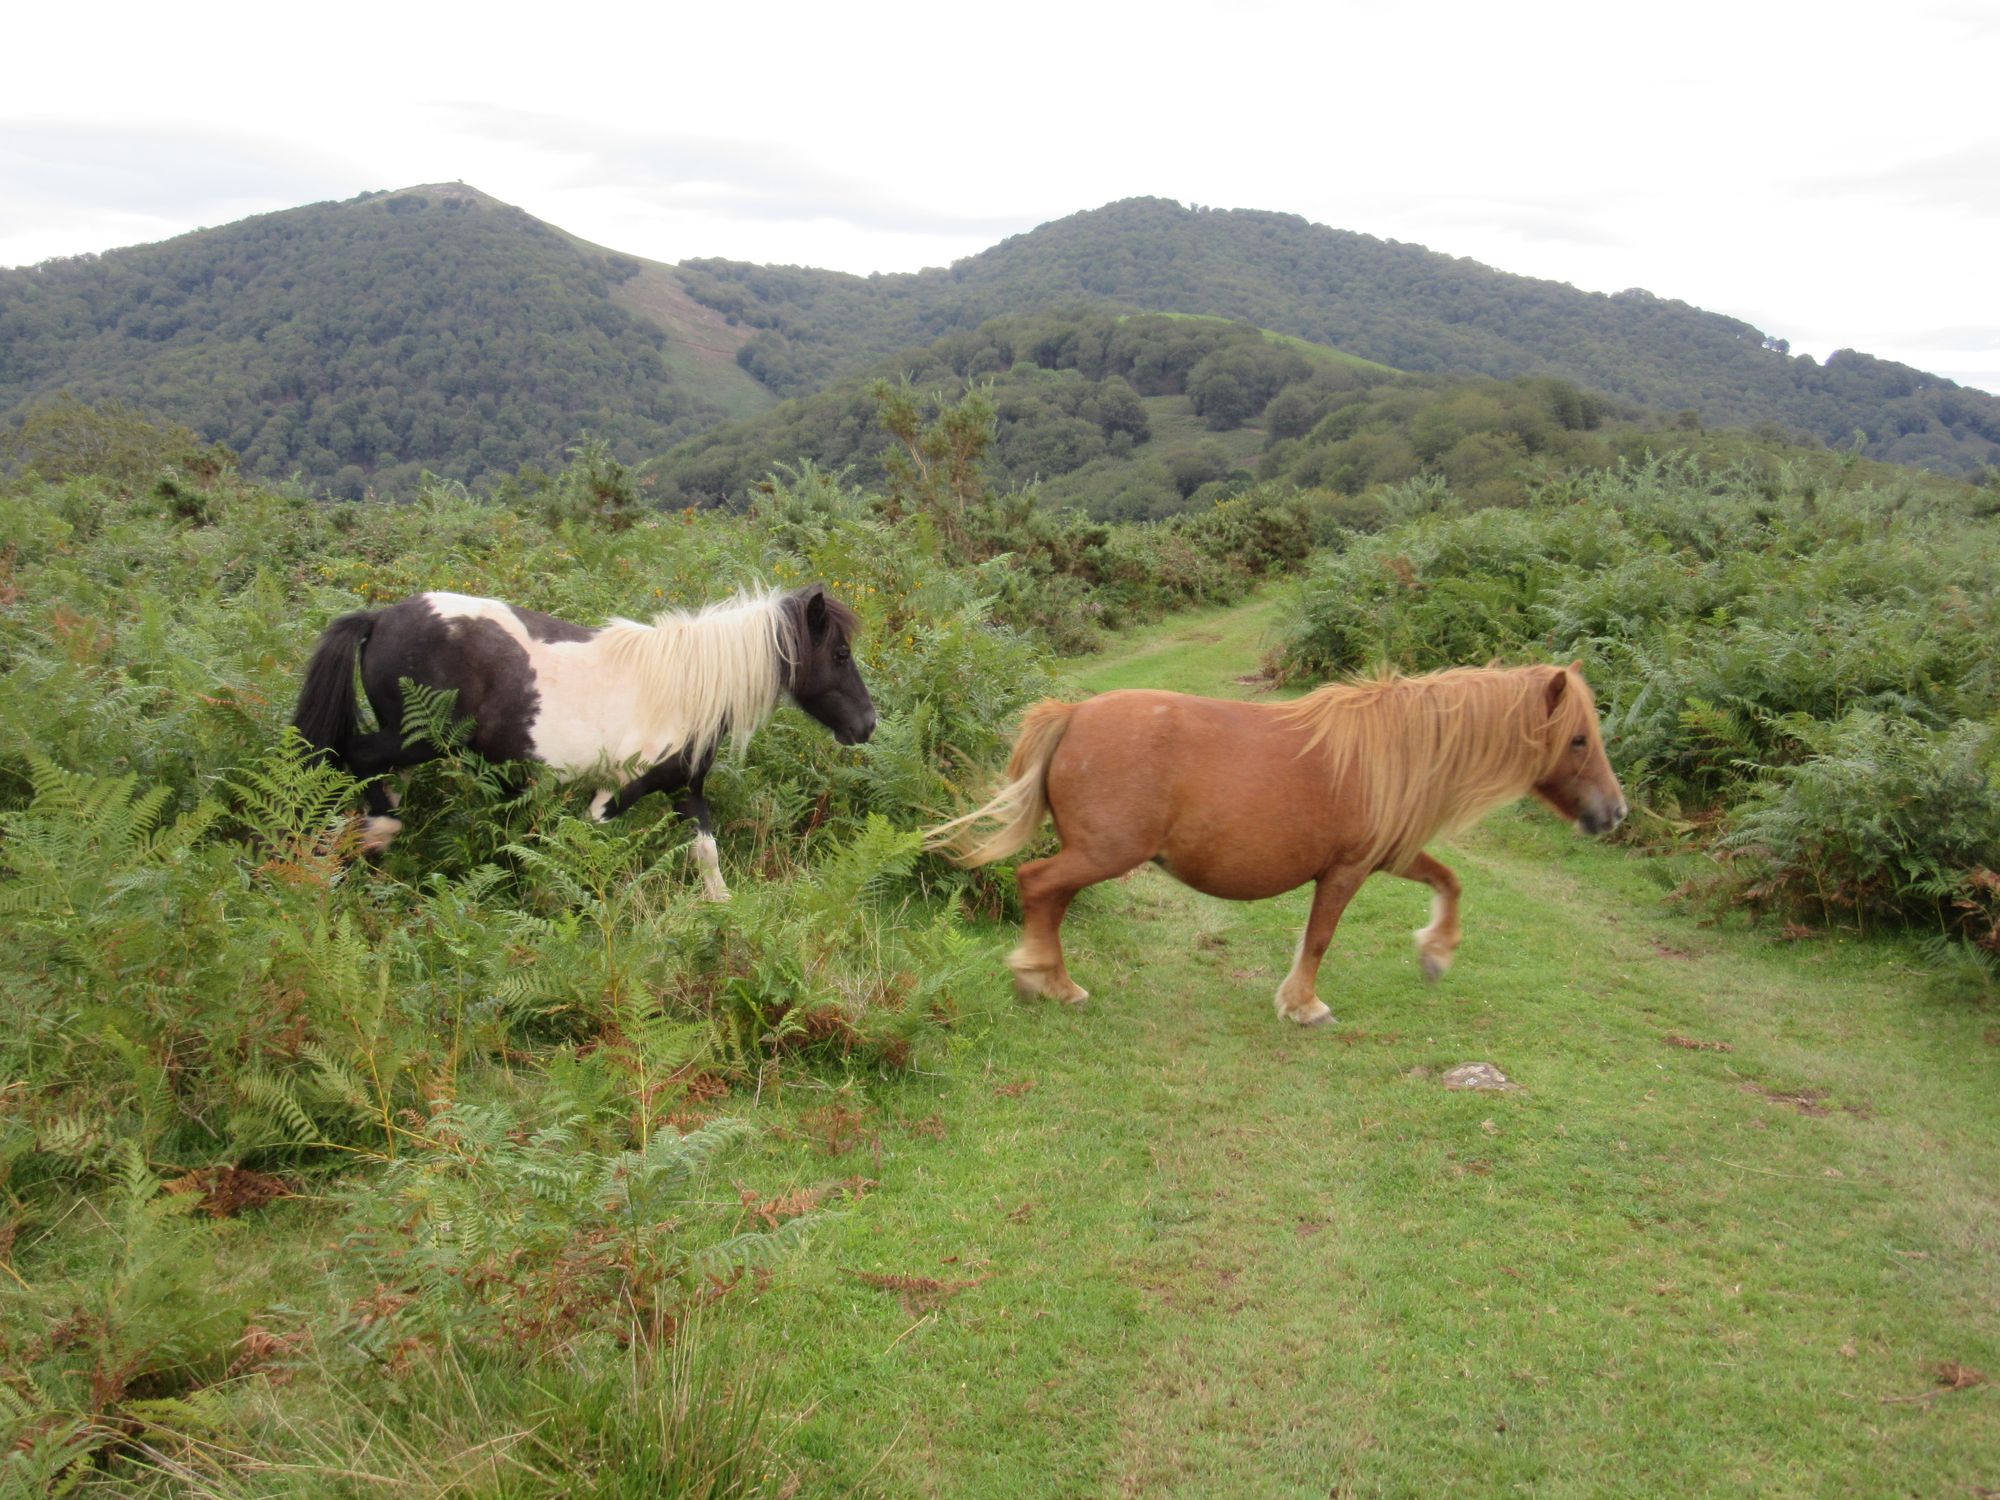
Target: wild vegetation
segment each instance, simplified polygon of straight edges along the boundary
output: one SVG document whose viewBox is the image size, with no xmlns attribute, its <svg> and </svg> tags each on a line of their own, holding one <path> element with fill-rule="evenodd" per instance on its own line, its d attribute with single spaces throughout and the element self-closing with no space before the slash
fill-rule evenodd
<svg viewBox="0 0 2000 1500">
<path fill-rule="evenodd" d="M 942 270 L 872 277 L 697 259 L 672 268 L 592 246 L 462 184 L 439 184 L 272 214 L 154 244 L 0 272 L 0 429 L 34 418 L 65 391 L 91 405 L 111 398 L 236 451 L 247 474 L 341 496 L 414 494 L 429 470 L 485 491 L 526 465 L 548 472 L 586 427 L 627 465 L 654 459 L 679 441 L 783 399 L 831 392 L 832 410 L 783 416 L 755 452 L 735 437 L 669 466 L 689 497 L 738 496 L 771 465 L 808 456 L 835 467 L 874 455 L 864 388 L 838 384 L 886 372 L 997 379 L 1004 427 L 994 458 L 1003 481 L 1051 480 L 1049 500 L 1120 518 L 1164 514 L 1201 486 L 1255 467 L 1256 439 L 1239 440 L 1264 411 L 1277 438 L 1296 438 L 1322 395 L 1399 370 L 1431 380 L 1560 383 L 1691 426 L 1768 428 L 1779 438 L 1863 452 L 1880 460 L 1973 477 L 2000 461 L 2000 398 L 1850 350 L 1817 364 L 1746 324 L 1633 289 L 1608 298 L 1269 212 L 1189 209 L 1161 200 L 1129 200 L 1048 224 Z M 1187 315 L 1243 328 L 1187 331 L 1188 362 L 1154 326 L 1132 335 L 1103 331 L 1135 313 Z M 1164 362 L 1119 347 L 1134 336 Z"/>
<path fill-rule="evenodd" d="M 1163 199 L 1131 199 L 1046 224 L 943 270 L 865 277 L 802 268 L 695 259 L 681 265 L 694 296 L 759 333 L 739 357 L 787 396 L 862 370 L 886 354 L 1003 315 L 1096 302 L 1120 311 L 1168 311 L 1241 320 L 1415 374 L 1555 378 L 1663 413 L 1690 411 L 1711 427 L 1775 424 L 1787 435 L 1845 448 L 1860 431 L 1869 457 L 1973 476 L 2000 461 L 2000 398 L 1849 349 L 1820 364 L 1748 324 L 1634 288 L 1609 296 L 1494 270 L 1474 262 L 1264 211 L 1188 207 Z"/>
<path fill-rule="evenodd" d="M 1500 656 L 1581 657 L 1589 663 L 1615 757 L 1645 806 L 1641 835 L 1696 838 L 1724 861 L 1734 896 L 1815 926 L 1911 922 L 1946 937 L 1970 936 L 1993 954 L 2000 827 L 2000 691 L 1991 644 L 2000 630 L 2000 507 L 1994 494 L 1858 482 L 1852 471 L 1715 469 L 1670 457 L 1535 485 L 1522 508 L 1468 510 L 1445 484 L 1411 480 L 1381 497 L 1396 525 L 1316 557 L 1275 659 L 1282 676 L 1306 681 L 1386 663 L 1411 671 Z"/>
<path fill-rule="evenodd" d="M 1991 498 L 1964 486 L 1876 485 L 1862 460 L 1801 457 L 1789 474 L 1677 459 L 1530 486 L 1525 507 L 1470 509 L 1438 478 L 1348 494 L 1267 484 L 1156 525 L 1085 522 L 990 481 L 994 405 L 875 391 L 889 450 L 872 490 L 809 463 L 767 478 L 743 515 L 649 507 L 633 471 L 599 443 L 485 496 L 433 481 L 409 504 L 333 503 L 240 480 L 221 456 L 119 410 L 73 413 L 59 476 L 12 479 L 0 499 L 0 927 L 0 1495 L 1035 1493 L 1084 1488 L 1404 1491 L 1468 1470 L 1558 1493 L 1604 1493 L 1642 1452 L 1648 1484 L 1818 1491 L 1976 1481 L 1991 1444 L 1993 1099 L 1976 962 L 1954 994 L 1912 977 L 1896 925 L 1983 942 L 1965 907 L 1991 869 Z M 1449 990 L 1426 998 L 1407 969 L 1407 913 L 1387 894 L 1360 902 L 1343 938 L 1342 1034 L 1274 1041 L 1267 997 L 1299 918 L 1284 902 L 1218 912 L 1140 879 L 1079 902 L 1075 942 L 1110 997 L 1075 1015 L 1012 1006 L 997 971 L 1011 884 L 920 856 L 916 826 L 971 799 L 1029 701 L 1079 669 L 1051 658 L 1168 611 L 1221 603 L 1171 649 L 1127 634 L 1089 680 L 1244 692 L 1267 628 L 1294 676 L 1437 651 L 1587 654 L 1631 789 L 1670 854 L 1646 861 L 1505 821 L 1466 863 L 1468 946 Z M 379 865 L 354 859 L 350 781 L 303 764 L 281 733 L 309 643 L 331 615 L 434 587 L 495 595 L 582 622 L 703 598 L 747 580 L 823 580 L 856 609 L 882 728 L 852 751 L 789 711 L 709 782 L 734 901 L 702 904 L 684 830 L 657 804 L 600 827 L 564 787 L 457 751 L 410 778 L 403 836 Z M 1705 846 L 1731 853 L 1741 895 L 1826 937 L 1791 951 L 1698 930 L 1654 904 Z M 1491 1047 L 1537 1072 L 1529 1094 L 1474 1102 L 1429 1087 L 1438 1066 Z M 1643 1108 L 1604 1058 L 1666 1057 Z M 415 721 L 449 739 L 451 704 L 412 696 Z M 1300 596 L 1247 591 L 1311 558 Z M 1859 1401 L 1897 1443 L 1866 1441 L 1840 1401 Z"/>
<path fill-rule="evenodd" d="M 583 427 L 630 459 L 657 451 L 721 418 L 722 410 L 669 367 L 664 333 L 614 299 L 614 290 L 641 269 L 637 260 L 588 248 L 527 214 L 465 188 L 448 185 L 270 214 L 154 244 L 0 272 L 0 425 L 18 425 L 65 391 L 90 404 L 114 398 L 234 449 L 246 471 L 277 482 L 298 474 L 323 494 L 414 493 L 427 469 L 477 486 L 510 474 L 525 462 L 553 463 Z"/>
</svg>

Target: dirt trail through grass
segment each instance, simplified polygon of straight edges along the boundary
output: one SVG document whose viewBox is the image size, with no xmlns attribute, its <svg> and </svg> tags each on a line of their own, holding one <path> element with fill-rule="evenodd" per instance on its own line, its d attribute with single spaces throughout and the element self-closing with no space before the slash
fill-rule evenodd
<svg viewBox="0 0 2000 1500">
<path fill-rule="evenodd" d="M 764 1164 L 801 1182 L 862 1171 L 880 1186 L 817 1240 L 811 1268 L 767 1293 L 762 1310 L 803 1493 L 896 1495 L 1975 1494 L 2000 1485 L 2000 1387 L 2000 1348 L 2000 1056 L 1989 1015 L 1937 996 L 1898 950 L 1707 929 L 1667 906 L 1662 868 L 1520 810 L 1441 852 L 1464 880 L 1467 938 L 1452 976 L 1426 989 L 1408 947 L 1428 894 L 1404 882 L 1372 881 L 1349 912 L 1321 981 L 1340 1023 L 1308 1033 L 1278 1024 L 1269 1003 L 1304 916 L 1304 893 L 1248 906 L 1206 900 L 1150 870 L 1082 896 L 1065 934 L 1091 1002 L 1076 1010 L 1013 1001 L 997 968 L 1011 932 L 994 931 L 991 997 L 913 1078 L 833 1093 L 793 1089 L 790 1136 Z M 1277 595 L 1137 634 L 1073 673 L 1079 692 L 1140 683 L 1240 695 L 1283 604 Z M 1437 1075 L 1468 1060 L 1492 1060 L 1524 1086 L 1505 1095 L 1447 1093 Z"/>
</svg>

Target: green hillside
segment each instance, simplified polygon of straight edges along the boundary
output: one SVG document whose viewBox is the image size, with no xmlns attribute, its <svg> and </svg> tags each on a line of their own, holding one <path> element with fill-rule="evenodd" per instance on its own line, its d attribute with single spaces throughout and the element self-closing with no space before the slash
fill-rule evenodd
<svg viewBox="0 0 2000 1500">
<path fill-rule="evenodd" d="M 1522 505 L 1481 508 L 1449 493 L 1367 535 L 1344 525 L 1353 496 L 1253 494 L 1158 524 L 1092 524 L 985 485 L 964 404 L 914 438 L 939 461 L 870 495 L 813 474 L 771 485 L 746 513 L 591 508 L 602 467 L 572 464 L 545 497 L 430 483 L 409 503 L 324 504 L 229 472 L 0 478 L 0 1488 L 4 1500 L 789 1497 L 1302 1496 L 1979 1496 L 2000 1449 L 2000 712 L 2000 525 L 1989 490 L 1818 454 L 1765 473 L 1677 456 L 1543 486 Z M 1148 866 L 1080 893 L 1062 931 L 1086 1004 L 1017 1001 L 1006 979 L 1016 880 L 924 856 L 920 827 L 984 795 L 1029 701 L 1137 686 L 1263 698 L 1359 662 L 1583 658 L 1634 817 L 1615 839 L 1584 839 L 1530 800 L 1432 846 L 1463 880 L 1464 946 L 1442 982 L 1424 985 L 1409 941 L 1430 893 L 1384 874 L 1348 908 L 1320 983 L 1338 1023 L 1304 1030 L 1272 1015 L 1311 897 L 1224 903 Z M 282 740 L 302 665 L 328 619 L 433 587 L 493 595 L 582 622 L 715 596 L 749 578 L 827 581 L 863 622 L 855 644 L 882 721 L 867 745 L 842 746 L 789 706 L 709 780 L 730 902 L 705 903 L 687 826 L 657 797 L 599 825 L 584 789 L 451 750 L 407 778 L 400 838 L 379 862 L 356 857 L 355 784 Z M 1472 1060 L 1498 1066 L 1514 1088 L 1459 1093 L 1443 1075 Z M 1049 649 L 1090 618 L 1098 655 Z"/>
<path fill-rule="evenodd" d="M 858 380 L 873 374 L 995 380 L 1008 401 L 995 458 L 1002 476 L 1109 515 L 1153 515 L 1232 473 L 1302 473 L 1297 453 L 1269 456 L 1306 409 L 1328 415 L 1320 396 L 1405 375 L 1425 380 L 1558 381 L 1698 426 L 1751 428 L 1846 450 L 1860 431 L 1869 457 L 1969 476 L 2000 462 L 2000 400 L 1910 368 L 1845 350 L 1821 367 L 1746 324 L 1635 290 L 1608 298 L 1269 212 L 1190 210 L 1163 200 L 1128 200 L 1049 224 L 943 269 L 877 277 L 699 259 L 672 267 L 590 244 L 459 183 L 307 206 L 143 246 L 0 272 L 0 436 L 65 391 L 87 403 L 115 399 L 237 450 L 247 473 L 340 495 L 412 493 L 425 469 L 487 489 L 528 463 L 546 469 L 587 430 L 632 464 L 727 421 L 757 418 L 781 400 L 828 394 L 836 410 L 776 416 L 751 453 L 733 435 L 668 462 L 674 494 L 702 498 L 741 493 L 776 461 L 869 462 L 878 446 Z M 1148 440 L 1102 408 L 1127 398 L 1096 386 L 1115 375 L 1144 403 Z M 1127 346 L 1137 339 L 1197 358 L 1149 372 Z M 1193 320 L 1179 344 L 1154 322 L 1121 334 L 1122 321 L 1145 312 Z M 1046 343 L 1040 331 L 1053 318 L 1075 326 L 1075 347 Z M 1026 320 L 1014 344 L 987 337 L 994 319 Z M 1387 475 L 1378 453 L 1353 471 Z M 1058 379 L 1015 378 L 1022 362 Z"/>
<path fill-rule="evenodd" d="M 1103 519 L 1137 519 L 1194 511 L 1263 483 L 1356 497 L 1347 514 L 1354 525 L 1377 524 L 1387 514 L 1380 490 L 1413 481 L 1484 503 L 1519 504 L 1537 482 L 1672 450 L 1697 450 L 1712 464 L 1875 464 L 1788 444 L 1772 432 L 1706 431 L 1686 416 L 1650 413 L 1547 376 L 1498 379 L 1412 375 L 1244 323 L 1176 314 L 1117 314 L 1079 309 L 989 322 L 880 362 L 867 374 L 685 441 L 653 466 L 654 492 L 672 504 L 743 504 L 774 470 L 806 460 L 868 486 L 881 483 L 892 444 L 871 393 L 879 380 L 904 381 L 934 404 L 975 388 L 992 407 L 996 430 L 987 469 L 1004 487 L 1036 486 L 1043 502 Z"/>
<path fill-rule="evenodd" d="M 888 435 L 878 422 L 871 389 L 877 379 L 904 380 L 926 395 L 951 396 L 970 385 L 983 389 L 995 408 L 996 434 L 988 468 L 1004 486 L 1042 483 L 1045 498 L 1115 518 L 1166 514 L 1185 509 L 1198 492 L 1248 474 L 1265 444 L 1266 415 L 1304 427 L 1343 398 L 1400 378 L 1397 372 L 1240 322 L 1176 315 L 1121 315 L 1085 309 L 1001 319 L 879 362 L 869 373 L 689 440 L 664 457 L 656 471 L 657 492 L 672 503 L 741 503 L 774 467 L 805 459 L 827 468 L 848 468 L 864 484 L 881 480 Z"/>
<path fill-rule="evenodd" d="M 294 473 L 339 495 L 410 488 L 425 468 L 475 482 L 556 457 L 587 428 L 629 459 L 660 450 L 701 427 L 770 401 L 735 365 L 736 336 L 718 315 L 686 298 L 673 271 L 586 245 L 514 208 L 460 185 L 442 185 L 304 207 L 140 247 L 0 272 L 0 421 L 15 419 L 62 388 L 88 400 L 114 397 L 172 419 L 239 451 L 247 471 L 273 479 Z"/>
<path fill-rule="evenodd" d="M 1790 432 L 1845 447 L 1862 430 L 1870 457 L 1967 474 L 2000 461 L 2000 399 L 1899 364 L 1843 349 L 1821 365 L 1750 325 L 1634 288 L 1608 297 L 1269 211 L 1190 209 L 1162 199 L 1132 199 L 1058 220 L 941 270 L 864 278 L 817 270 L 699 259 L 682 265 L 693 295 L 757 332 L 744 350 L 745 366 L 780 394 L 796 394 L 899 349 L 999 316 L 1086 301 L 1242 319 L 1407 371 L 1506 378 L 1551 375 L 1668 413 L 1692 410 L 1708 425 L 1777 424 Z"/>
</svg>

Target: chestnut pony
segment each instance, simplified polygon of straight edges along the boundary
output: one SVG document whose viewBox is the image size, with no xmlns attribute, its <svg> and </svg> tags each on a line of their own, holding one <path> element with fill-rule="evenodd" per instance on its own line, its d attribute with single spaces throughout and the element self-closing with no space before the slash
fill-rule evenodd
<svg viewBox="0 0 2000 1500">
<path fill-rule="evenodd" d="M 1629 811 L 1603 746 L 1592 694 L 1575 662 L 1567 667 L 1465 668 L 1328 685 L 1293 703 L 1257 704 L 1146 690 L 1114 691 L 1076 704 L 1047 700 L 1028 710 L 1012 750 L 1006 786 L 983 808 L 931 830 L 926 842 L 966 867 L 987 864 L 1022 849 L 1051 814 L 1063 846 L 1058 855 L 1022 864 L 1016 874 L 1025 909 L 1023 938 L 1009 960 L 1021 992 L 1076 1003 L 1087 997 L 1064 968 L 1058 928 L 1077 891 L 1152 861 L 1195 890 L 1232 900 L 1262 899 L 1313 881 L 1316 893 L 1293 966 L 1275 995 L 1279 1017 L 1307 1026 L 1333 1019 L 1315 992 L 1318 968 L 1344 908 L 1371 873 L 1391 873 L 1433 887 L 1432 921 L 1414 935 L 1424 975 L 1434 980 L 1445 971 L 1460 940 L 1457 878 L 1424 847 L 1530 792 L 1586 833 L 1605 833 Z"/>
</svg>

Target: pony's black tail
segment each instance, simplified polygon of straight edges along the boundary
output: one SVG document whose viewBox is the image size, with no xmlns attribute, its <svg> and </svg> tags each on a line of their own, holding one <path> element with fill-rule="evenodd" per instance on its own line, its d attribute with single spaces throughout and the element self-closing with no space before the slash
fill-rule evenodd
<svg viewBox="0 0 2000 1500">
<path fill-rule="evenodd" d="M 311 658 L 292 722 L 307 745 L 323 754 L 335 751 L 354 735 L 360 725 L 354 679 L 357 650 L 372 632 L 377 614 L 364 611 L 340 617 L 328 627 Z"/>
</svg>

